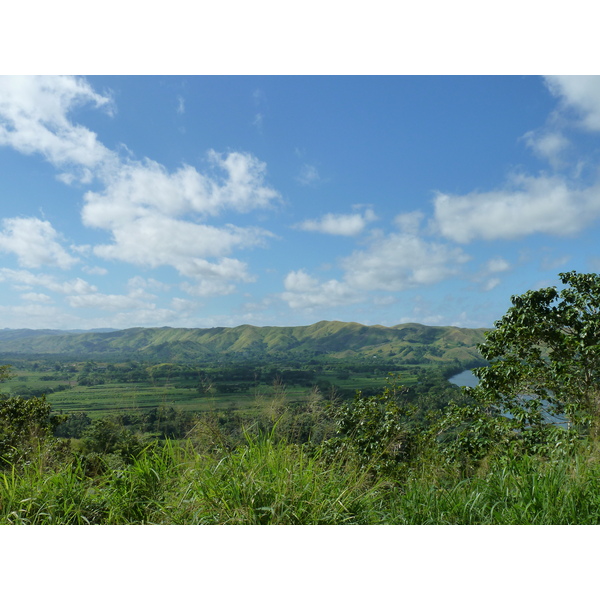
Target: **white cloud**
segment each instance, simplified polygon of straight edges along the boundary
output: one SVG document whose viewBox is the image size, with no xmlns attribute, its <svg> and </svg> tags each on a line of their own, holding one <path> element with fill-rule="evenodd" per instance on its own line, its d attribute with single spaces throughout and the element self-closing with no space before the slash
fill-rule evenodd
<svg viewBox="0 0 600 600">
<path fill-rule="evenodd" d="M 518 175 L 510 177 L 504 187 L 486 192 L 474 192 L 461 196 L 438 193 L 434 200 L 434 217 L 430 223 L 432 230 L 453 241 L 464 244 L 480 239 L 486 240 L 513 239 L 534 234 L 544 234 L 566 236 L 577 233 L 600 217 L 600 184 L 583 187 L 577 183 L 586 162 L 576 157 L 572 178 L 543 174 L 538 176 Z M 566 166 L 566 150 L 574 150 L 573 144 L 563 132 L 569 124 L 575 124 L 591 132 L 600 132 L 600 76 L 553 76 L 545 78 L 548 88 L 560 101 L 559 107 L 549 117 L 545 127 L 526 133 L 523 137 L 528 147 L 538 156 L 547 160 L 555 170 Z"/>
<path fill-rule="evenodd" d="M 49 289 L 66 295 L 69 294 L 90 294 L 96 292 L 97 290 L 96 286 L 90 284 L 84 280 L 77 278 L 76 279 L 62 283 L 56 282 L 48 282 L 45 286 Z"/>
<path fill-rule="evenodd" d="M 29 304 L 24 304 L 17 306 L 12 306 L 0 305 L 0 320 L 5 323 L 8 323 L 11 328 L 46 329 L 51 322 L 50 328 L 59 329 L 67 329 L 75 326 L 73 317 L 62 312 L 56 307 L 34 302 Z"/>
<path fill-rule="evenodd" d="M 490 291 L 499 285 L 501 281 L 499 278 L 494 277 L 487 280 L 483 286 L 483 291 L 487 292 Z"/>
<path fill-rule="evenodd" d="M 562 99 L 563 109 L 566 108 L 574 109 L 577 113 L 581 120 L 579 122 L 583 127 L 591 131 L 600 131 L 600 76 L 548 76 L 546 80 L 548 87 L 553 94 Z"/>
<path fill-rule="evenodd" d="M 403 233 L 414 235 L 418 234 L 425 215 L 420 211 L 413 211 L 413 212 L 401 214 L 395 217 L 394 222 Z"/>
<path fill-rule="evenodd" d="M 455 196 L 439 193 L 434 200 L 434 217 L 432 223 L 433 228 L 443 236 L 458 243 L 465 244 L 477 239 L 491 240 L 502 239 L 512 239 L 538 233 L 557 235 L 571 235 L 581 230 L 600 215 L 600 186 L 578 189 L 572 186 L 564 179 L 557 176 L 546 176 L 534 177 L 523 175 L 513 177 L 506 188 L 487 192 L 474 192 L 461 196 Z"/>
<path fill-rule="evenodd" d="M 103 192 L 87 192 L 84 197 L 86 203 L 82 212 L 84 224 L 92 227 L 109 228 L 154 213 L 171 216 L 181 216 L 192 213 L 204 216 L 215 216 L 227 209 L 245 213 L 258 208 L 268 208 L 279 196 L 278 192 L 264 185 L 266 165 L 251 155 L 235 152 L 224 156 L 211 150 L 208 154 L 210 166 L 223 172 L 225 176 L 216 175 L 212 177 L 201 174 L 193 167 L 185 165 L 170 175 L 158 162 L 147 159 L 142 162 L 130 161 L 106 177 L 107 186 Z"/>
<path fill-rule="evenodd" d="M 292 309 L 308 309 L 338 306 L 358 302 L 363 297 L 344 282 L 340 282 L 334 279 L 322 283 L 309 275 L 303 270 L 289 272 L 284 281 L 285 292 L 281 293 L 281 298 L 288 303 Z"/>
<path fill-rule="evenodd" d="M 213 204 L 218 212 L 230 208 L 240 212 L 247 212 L 259 208 L 268 208 L 276 200 L 280 198 L 280 194 L 272 188 L 268 187 L 264 184 L 266 173 L 266 164 L 248 153 L 232 152 L 225 155 L 212 150 L 207 153 L 212 166 L 226 172 L 227 178 L 222 179 L 222 184 L 218 185 L 214 180 L 210 181 L 212 195 L 208 204 Z"/>
<path fill-rule="evenodd" d="M 491 259 L 487 261 L 485 268 L 487 273 L 495 273 L 502 272 L 506 271 L 510 269 L 510 263 L 504 259 L 500 257 L 496 257 Z"/>
<path fill-rule="evenodd" d="M 195 283 L 185 282 L 181 284 L 181 289 L 192 296 L 201 297 L 207 297 L 222 296 L 231 294 L 236 290 L 235 285 L 224 279 L 218 279 L 209 279 L 201 280 Z"/>
<path fill-rule="evenodd" d="M 69 296 L 67 298 L 69 305 L 74 308 L 91 308 L 115 312 L 121 310 L 132 310 L 144 308 L 152 309 L 156 306 L 143 301 L 138 298 L 131 296 L 97 293 Z"/>
<path fill-rule="evenodd" d="M 0 251 L 17 254 L 19 265 L 29 268 L 39 268 L 43 266 L 59 267 L 66 270 L 79 261 L 66 252 L 57 240 L 60 236 L 48 221 L 43 221 L 36 218 L 4 218 L 2 222 L 3 229 L 0 233 Z"/>
<path fill-rule="evenodd" d="M 363 214 L 335 214 L 329 213 L 325 215 L 318 220 L 307 220 L 297 225 L 296 228 L 306 231 L 312 231 L 334 235 L 352 236 L 357 235 L 362 232 L 366 225 L 376 219 L 375 213 L 371 209 L 367 209 Z"/>
<path fill-rule="evenodd" d="M 105 268 L 97 266 L 93 266 L 91 267 L 86 265 L 82 267 L 82 270 L 90 274 L 95 275 L 106 275 L 109 271 Z"/>
<path fill-rule="evenodd" d="M 250 155 L 235 153 L 224 156 L 212 151 L 208 155 L 212 166 L 226 174 L 222 177 L 204 175 L 187 165 L 171 174 L 156 162 L 147 160 L 143 163 L 130 163 L 115 175 L 103 193 L 87 192 L 82 216 L 85 225 L 110 230 L 114 243 L 95 246 L 94 253 L 106 259 L 120 260 L 143 266 L 156 267 L 166 265 L 174 267 L 182 275 L 194 278 L 204 278 L 209 271 L 211 282 L 195 285 L 202 295 L 213 294 L 219 290 L 229 293 L 232 289 L 229 282 L 215 283 L 217 277 L 227 277 L 232 272 L 231 263 L 222 260 L 237 249 L 264 245 L 266 239 L 273 236 L 270 232 L 256 227 L 243 228 L 232 225 L 217 227 L 189 220 L 189 215 L 203 217 L 216 215 L 227 209 L 244 212 L 259 208 L 268 208 L 279 195 L 276 191 L 264 185 L 265 165 Z M 236 260 L 232 275 L 235 280 L 249 280 L 247 275 L 240 276 L 240 262 Z M 206 258 L 217 258 L 217 263 L 207 263 Z"/>
<path fill-rule="evenodd" d="M 394 233 L 375 240 L 367 250 L 356 251 L 341 262 L 345 272 L 345 280 L 352 286 L 362 290 L 400 291 L 420 286 L 433 284 L 458 274 L 459 266 L 470 259 L 461 249 L 444 244 L 429 242 L 418 236 L 405 233 Z"/>
<path fill-rule="evenodd" d="M 68 281 L 62 282 L 57 281 L 55 277 L 42 273 L 34 273 L 22 270 L 18 271 L 6 268 L 0 268 L 0 282 L 8 282 L 18 289 L 28 290 L 37 287 L 43 287 L 51 291 L 67 295 L 70 294 L 89 294 L 97 291 L 96 287 L 79 278 Z"/>
<path fill-rule="evenodd" d="M 461 249 L 444 244 L 429 242 L 415 235 L 403 233 L 395 233 L 376 238 L 368 249 L 354 252 L 340 261 L 344 272 L 342 281 L 332 279 L 326 282 L 320 282 L 303 270 L 293 271 L 288 274 L 284 281 L 285 292 L 280 297 L 289 304 L 291 308 L 314 308 L 356 303 L 365 299 L 367 293 L 377 291 L 396 292 L 418 287 L 430 285 L 459 274 L 461 265 L 468 261 L 469 257 Z"/>
<path fill-rule="evenodd" d="M 57 168 L 69 170 L 60 177 L 67 183 L 77 179 L 90 182 L 94 169 L 112 159 L 112 153 L 98 141 L 95 133 L 82 126 L 73 124 L 68 118 L 68 113 L 74 108 L 89 104 L 111 110 L 112 104 L 110 97 L 97 94 L 83 78 L 67 76 L 13 77 L 0 77 L 0 145 L 7 145 L 24 154 L 39 153 Z"/>
<path fill-rule="evenodd" d="M 554 168 L 558 168 L 563 165 L 562 156 L 561 156 L 570 145 L 569 141 L 560 131 L 546 130 L 540 131 L 531 131 L 524 135 L 523 137 L 528 147 L 530 147 L 536 155 L 547 160 Z"/>
<path fill-rule="evenodd" d="M 234 249 L 262 245 L 269 234 L 257 228 L 239 228 L 231 225 L 219 228 L 155 215 L 150 215 L 112 229 L 114 243 L 110 245 L 100 245 L 95 248 L 95 253 L 103 258 L 124 261 L 141 266 L 156 267 L 168 265 L 174 267 L 181 274 L 188 277 L 203 276 L 208 270 L 213 274 L 218 273 L 225 277 L 231 274 L 237 276 L 241 262 L 235 261 L 236 269 L 223 268 L 223 264 L 230 264 L 222 258 L 231 253 Z M 210 263 L 205 258 L 214 258 L 219 259 L 216 264 Z"/>
<path fill-rule="evenodd" d="M 82 218 L 84 225 L 110 231 L 113 243 L 97 245 L 92 251 L 98 256 L 152 267 L 167 265 L 174 267 L 182 274 L 206 269 L 206 258 L 217 258 L 213 274 L 223 270 L 219 260 L 240 248 L 261 245 L 272 234 L 259 228 L 213 227 L 198 221 L 229 211 L 242 213 L 271 207 L 281 197 L 278 192 L 265 184 L 266 165 L 251 154 L 239 152 L 221 154 L 213 150 L 208 151 L 208 168 L 205 174 L 186 164 L 171 173 L 157 162 L 147 159 L 135 161 L 130 152 L 120 155 L 101 144 L 91 130 L 70 121 L 72 109 L 87 105 L 113 110 L 111 97 L 96 93 L 85 79 L 74 77 L 0 77 L 0 145 L 7 145 L 24 154 L 39 153 L 60 171 L 59 178 L 67 184 L 77 180 L 89 184 L 95 177 L 105 189 L 89 191 L 84 195 Z M 68 269 L 76 260 L 59 246 L 57 233 L 45 222 L 31 219 L 4 223 L 8 229 L 0 240 L 0 248 L 17 253 L 21 266 L 32 267 L 51 264 Z M 181 114 L 186 109 L 183 97 L 179 96 L 177 109 Z M 74 251 L 84 253 L 91 251 L 88 246 L 72 246 Z M 44 253 L 38 250 L 42 240 L 45 244 Z M 219 287 L 229 290 L 229 284 Z M 214 281 L 209 287 L 217 289 Z"/>
<path fill-rule="evenodd" d="M 146 279 L 138 275 L 136 275 L 128 280 L 127 285 L 128 289 L 132 292 L 136 292 L 140 290 L 145 291 L 149 289 L 160 291 L 165 291 L 169 290 L 171 286 L 155 279 L 151 278 Z"/>
<path fill-rule="evenodd" d="M 180 274 L 198 280 L 189 287 L 190 293 L 204 296 L 231 293 L 234 289 L 231 281 L 249 281 L 245 263 L 227 257 L 236 249 L 264 245 L 266 239 L 272 236 L 268 231 L 253 227 L 242 228 L 231 225 L 216 227 L 179 218 L 189 213 L 195 213 L 201 216 L 215 215 L 227 208 L 243 212 L 256 208 L 267 208 L 274 199 L 279 197 L 278 193 L 264 185 L 264 164 L 249 155 L 233 153 L 225 157 L 212 152 L 208 155 L 212 165 L 220 167 L 227 175 L 220 180 L 204 176 L 187 165 L 170 176 L 161 165 L 152 161 L 130 165 L 121 172 L 102 194 L 88 193 L 82 215 L 85 224 L 111 230 L 114 243 L 95 247 L 94 252 L 102 258 L 120 260 L 143 266 L 156 267 L 166 265 L 174 267 Z M 207 258 L 217 259 L 213 264 Z"/>
<path fill-rule="evenodd" d="M 185 299 L 175 297 L 171 299 L 171 308 L 178 313 L 188 314 L 199 308 L 200 304 L 196 302 Z"/>
<path fill-rule="evenodd" d="M 48 295 L 41 293 L 36 293 L 30 292 L 28 293 L 21 294 L 21 298 L 27 302 L 38 303 L 44 304 L 52 302 L 52 300 Z"/>
<path fill-rule="evenodd" d="M 508 271 L 511 267 L 510 263 L 501 257 L 495 257 L 488 260 L 482 267 L 473 277 L 473 281 L 479 283 L 481 291 L 486 292 L 490 291 L 495 288 L 501 283 L 501 279 L 496 275 Z"/>
<path fill-rule="evenodd" d="M 223 258 L 214 263 L 201 259 L 193 259 L 188 262 L 181 273 L 195 280 L 193 283 L 185 282 L 181 285 L 182 289 L 191 295 L 204 297 L 230 294 L 236 289 L 232 282 L 251 282 L 255 280 L 253 276 L 248 274 L 246 264 L 236 259 Z"/>
<path fill-rule="evenodd" d="M 480 239 L 486 240 L 513 239 L 534 234 L 544 234 L 565 236 L 577 233 L 600 217 L 600 184 L 583 187 L 577 182 L 585 163 L 579 157 L 574 165 L 574 177 L 569 178 L 557 175 L 516 175 L 509 178 L 504 187 L 486 192 L 473 192 L 462 196 L 438 193 L 434 200 L 434 217 L 430 223 L 432 230 L 453 241 L 464 244 Z M 560 105 L 549 117 L 545 126 L 538 130 L 527 132 L 523 137 L 527 145 L 536 155 L 549 161 L 552 168 L 556 170 L 566 166 L 566 151 L 573 148 L 573 144 L 564 133 L 564 129 L 571 123 L 593 132 L 600 132 L 600 76 L 552 76 L 545 79 L 550 92 L 560 99 Z"/>
</svg>

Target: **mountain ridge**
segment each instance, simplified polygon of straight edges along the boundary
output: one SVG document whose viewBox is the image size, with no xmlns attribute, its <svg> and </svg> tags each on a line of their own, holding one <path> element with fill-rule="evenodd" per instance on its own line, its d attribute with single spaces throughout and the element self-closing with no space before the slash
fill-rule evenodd
<svg viewBox="0 0 600 600">
<path fill-rule="evenodd" d="M 122 330 L 81 332 L 52 330 L 0 330 L 0 354 L 15 354 L 79 355 L 83 358 L 126 357 L 136 356 L 142 359 L 155 359 L 175 361 L 206 360 L 223 358 L 236 359 L 279 358 L 305 358 L 324 355 L 334 359 L 350 359 L 385 358 L 399 363 L 438 362 L 482 360 L 475 346 L 483 341 L 485 329 L 472 329 L 449 326 L 428 326 L 415 323 L 405 323 L 390 327 L 338 321 L 320 321 L 306 326 L 267 326 L 241 325 L 233 327 L 191 328 L 158 327 L 150 328 L 136 327 Z"/>
</svg>

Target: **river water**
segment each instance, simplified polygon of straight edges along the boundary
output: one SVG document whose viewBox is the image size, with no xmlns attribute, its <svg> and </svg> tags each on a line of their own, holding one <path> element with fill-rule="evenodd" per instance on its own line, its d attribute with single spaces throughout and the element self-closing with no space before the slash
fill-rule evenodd
<svg viewBox="0 0 600 600">
<path fill-rule="evenodd" d="M 478 379 L 471 370 L 466 370 L 448 379 L 450 383 L 460 386 L 464 386 L 475 387 L 478 383 Z M 558 416 L 547 415 L 545 419 L 546 422 L 553 423 L 566 428 L 565 418 L 564 415 Z M 505 413 L 504 416 L 511 417 L 510 413 Z"/>
<path fill-rule="evenodd" d="M 453 384 L 460 386 L 465 386 L 474 387 L 478 384 L 478 379 L 471 370 L 466 370 L 452 377 L 448 381 Z"/>
</svg>

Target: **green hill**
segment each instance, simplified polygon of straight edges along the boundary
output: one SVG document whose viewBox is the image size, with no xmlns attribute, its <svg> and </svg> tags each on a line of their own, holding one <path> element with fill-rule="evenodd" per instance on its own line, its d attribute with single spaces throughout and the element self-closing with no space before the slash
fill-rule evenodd
<svg viewBox="0 0 600 600">
<path fill-rule="evenodd" d="M 78 333 L 46 330 L 0 330 L 0 350 L 1 354 L 74 355 L 84 358 L 119 357 L 176 361 L 207 360 L 225 358 L 233 360 L 299 358 L 307 358 L 324 355 L 334 359 L 368 359 L 379 358 L 401 363 L 446 362 L 467 362 L 481 359 L 475 346 L 483 341 L 484 329 L 467 329 L 452 327 L 432 327 L 411 323 L 387 327 L 377 325 L 371 326 L 333 321 L 322 321 L 309 326 L 283 327 L 259 327 L 246 325 L 230 328 L 221 327 L 208 329 L 162 328 L 135 328 L 115 331 Z"/>
</svg>

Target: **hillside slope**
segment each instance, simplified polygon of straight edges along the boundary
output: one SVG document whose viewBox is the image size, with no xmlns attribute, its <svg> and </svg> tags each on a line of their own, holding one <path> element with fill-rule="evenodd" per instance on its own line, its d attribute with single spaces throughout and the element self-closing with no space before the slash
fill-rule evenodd
<svg viewBox="0 0 600 600">
<path fill-rule="evenodd" d="M 119 357 L 181 361 L 223 358 L 236 359 L 285 358 L 306 358 L 323 355 L 333 358 L 362 359 L 375 357 L 402 363 L 440 362 L 467 361 L 481 359 L 475 345 L 483 341 L 484 329 L 467 329 L 452 327 L 432 327 L 411 323 L 387 327 L 377 325 L 371 326 L 333 321 L 322 321 L 309 326 L 281 327 L 259 327 L 246 325 L 230 328 L 221 327 L 206 329 L 162 328 L 135 328 L 117 331 L 76 333 L 45 330 L 0 330 L 0 353 L 5 354 L 31 354 L 74 355 L 93 358 L 108 357 Z"/>
</svg>

